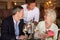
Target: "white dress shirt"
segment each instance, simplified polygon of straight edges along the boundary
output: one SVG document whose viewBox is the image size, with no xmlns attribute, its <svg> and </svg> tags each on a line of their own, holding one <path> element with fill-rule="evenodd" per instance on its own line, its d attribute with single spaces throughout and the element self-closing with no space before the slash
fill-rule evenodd
<svg viewBox="0 0 60 40">
<path fill-rule="evenodd" d="M 53 40 L 57 40 L 58 30 L 57 24 L 56 26 L 53 22 L 50 28 L 48 29 L 46 29 L 45 25 L 45 21 L 41 21 L 41 23 L 40 21 L 36 28 L 36 30 L 40 30 L 34 34 L 35 39 L 36 38 L 40 38 L 41 37 L 37 34 L 42 33 L 44 34 L 46 31 L 47 30 L 52 30 L 53 31 L 55 35 L 54 34 L 54 39 Z M 53 39 L 51 38 L 47 38 L 44 40 L 51 40 Z"/>
<path fill-rule="evenodd" d="M 21 6 L 24 8 L 24 22 L 28 22 L 32 20 L 38 22 L 39 20 L 39 10 L 36 6 L 33 10 L 28 10 L 27 8 L 27 4 Z"/>
</svg>

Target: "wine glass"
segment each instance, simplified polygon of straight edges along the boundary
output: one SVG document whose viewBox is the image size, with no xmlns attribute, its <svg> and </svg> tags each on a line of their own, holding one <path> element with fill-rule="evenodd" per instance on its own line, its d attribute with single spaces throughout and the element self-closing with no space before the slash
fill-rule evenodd
<svg viewBox="0 0 60 40">
<path fill-rule="evenodd" d="M 26 37 L 28 38 L 27 34 L 26 34 L 28 30 L 27 29 L 26 25 L 24 25 L 23 31 Z"/>
</svg>

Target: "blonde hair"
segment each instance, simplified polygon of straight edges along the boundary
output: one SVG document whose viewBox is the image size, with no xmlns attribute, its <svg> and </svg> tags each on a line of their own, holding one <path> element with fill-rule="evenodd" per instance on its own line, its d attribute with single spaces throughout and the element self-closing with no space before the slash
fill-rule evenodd
<svg viewBox="0 0 60 40">
<path fill-rule="evenodd" d="M 47 14 L 50 14 L 52 21 L 53 22 L 57 21 L 56 20 L 56 11 L 53 9 L 47 9 L 44 11 L 49 13 Z"/>
</svg>

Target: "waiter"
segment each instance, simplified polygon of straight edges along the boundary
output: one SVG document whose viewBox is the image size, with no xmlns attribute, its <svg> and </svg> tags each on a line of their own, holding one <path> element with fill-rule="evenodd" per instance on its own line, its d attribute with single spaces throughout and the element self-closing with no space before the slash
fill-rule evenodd
<svg viewBox="0 0 60 40">
<path fill-rule="evenodd" d="M 22 5 L 22 6 L 24 10 L 24 22 L 27 23 L 31 21 L 31 19 L 36 26 L 39 21 L 39 10 L 36 6 L 36 1 L 34 0 L 26 0 L 26 4 Z"/>
</svg>

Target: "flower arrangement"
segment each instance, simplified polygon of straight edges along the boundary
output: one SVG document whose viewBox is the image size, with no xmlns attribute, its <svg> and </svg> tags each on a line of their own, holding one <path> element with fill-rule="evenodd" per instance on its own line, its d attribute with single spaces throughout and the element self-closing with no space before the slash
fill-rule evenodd
<svg viewBox="0 0 60 40">
<path fill-rule="evenodd" d="M 51 30 L 47 30 L 49 31 L 46 31 L 48 37 L 52 37 L 52 40 L 54 36 L 54 32 Z"/>
</svg>

